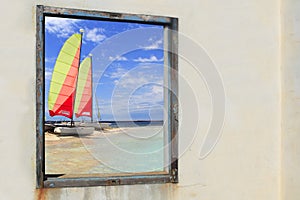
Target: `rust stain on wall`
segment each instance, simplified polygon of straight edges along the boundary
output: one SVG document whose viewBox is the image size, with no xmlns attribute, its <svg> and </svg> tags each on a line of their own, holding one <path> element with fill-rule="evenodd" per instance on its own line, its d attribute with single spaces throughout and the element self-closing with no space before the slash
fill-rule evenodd
<svg viewBox="0 0 300 200">
<path fill-rule="evenodd" d="M 36 200 L 46 200 L 47 189 L 43 188 L 41 189 L 37 189 L 36 192 Z"/>
</svg>

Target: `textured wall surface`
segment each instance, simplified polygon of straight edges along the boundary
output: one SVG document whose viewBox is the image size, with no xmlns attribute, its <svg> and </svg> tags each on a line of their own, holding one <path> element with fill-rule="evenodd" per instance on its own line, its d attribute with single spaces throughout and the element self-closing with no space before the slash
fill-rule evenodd
<svg viewBox="0 0 300 200">
<path fill-rule="evenodd" d="M 281 97 L 280 50 L 280 2 L 275 0 L 230 0 L 223 3 L 217 0 L 182 1 L 178 0 L 154 0 L 150 1 L 128 0 L 119 1 L 111 0 L 56 0 L 48 1 L 28 0 L 24 1 L 10 0 L 2 4 L 0 21 L 1 27 L 0 52 L 1 62 L 0 84 L 1 92 L 1 119 L 0 156 L 1 162 L 0 199 L 125 199 L 157 199 L 250 200 L 280 200 L 280 191 Z M 211 154 L 203 160 L 199 158 L 200 148 L 207 131 L 212 113 L 212 103 L 203 78 L 195 72 L 199 66 L 192 66 L 182 57 L 179 62 L 181 80 L 179 88 L 181 107 L 180 146 L 182 154 L 180 158 L 179 173 L 180 183 L 176 185 L 142 185 L 130 186 L 52 189 L 35 190 L 35 21 L 35 8 L 37 4 L 55 6 L 132 13 L 141 13 L 179 17 L 179 31 L 197 44 L 202 46 L 213 61 L 222 77 L 226 95 L 226 116 L 222 136 Z M 294 105 L 298 105 L 299 87 L 293 82 L 294 91 L 288 92 Z M 297 60 L 291 66 L 285 78 L 292 76 L 297 80 L 295 73 Z M 289 140 L 292 144 L 296 145 L 294 136 L 299 125 L 294 121 L 292 127 L 296 127 Z M 286 113 L 286 122 L 299 112 L 288 106 L 293 114 Z M 192 52 L 185 51 L 186 56 Z M 198 127 L 194 127 L 199 120 Z"/>
<path fill-rule="evenodd" d="M 283 154 L 282 170 L 283 195 L 282 199 L 293 200 L 299 199 L 300 193 L 299 189 L 300 181 L 299 167 L 300 165 L 300 149 L 299 145 L 300 137 L 299 133 L 300 129 L 300 57 L 300 2 L 295 0 L 290 0 L 286 1 L 283 1 L 282 10 L 282 64 L 282 89 L 283 93 L 282 98 L 283 124 L 282 128 Z"/>
</svg>

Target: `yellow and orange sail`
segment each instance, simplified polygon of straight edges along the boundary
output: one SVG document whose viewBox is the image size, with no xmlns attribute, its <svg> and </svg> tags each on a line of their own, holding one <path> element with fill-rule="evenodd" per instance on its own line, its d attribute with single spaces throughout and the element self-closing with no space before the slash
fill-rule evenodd
<svg viewBox="0 0 300 200">
<path fill-rule="evenodd" d="M 75 115 L 78 119 L 78 117 L 83 116 L 92 117 L 92 58 L 90 57 L 86 57 L 81 63 L 80 65 L 76 92 L 75 107 Z"/>
<path fill-rule="evenodd" d="M 79 66 L 80 60 L 81 46 L 82 38 L 82 34 L 74 34 L 69 38 L 68 38 L 61 49 L 56 61 L 54 68 L 50 85 L 49 93 L 48 98 L 48 107 L 50 116 L 54 116 L 58 115 L 73 119 L 73 115 L 75 112 L 76 117 L 83 116 L 92 116 L 92 85 L 91 58 L 89 57 L 85 59 Z"/>
</svg>

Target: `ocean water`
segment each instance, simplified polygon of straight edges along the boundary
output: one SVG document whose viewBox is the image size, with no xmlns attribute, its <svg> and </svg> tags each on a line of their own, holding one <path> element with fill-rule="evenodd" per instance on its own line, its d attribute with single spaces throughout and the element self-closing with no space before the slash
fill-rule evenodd
<svg viewBox="0 0 300 200">
<path fill-rule="evenodd" d="M 82 138 L 82 141 L 88 151 L 94 158 L 102 163 L 102 165 L 98 165 L 90 169 L 89 173 L 101 173 L 110 172 L 114 173 L 133 172 L 144 172 L 163 171 L 164 167 L 164 136 L 162 126 L 141 126 L 137 127 L 120 127 L 120 132 L 117 134 L 109 134 L 101 139 L 94 139 L 93 145 L 90 138 Z"/>
</svg>

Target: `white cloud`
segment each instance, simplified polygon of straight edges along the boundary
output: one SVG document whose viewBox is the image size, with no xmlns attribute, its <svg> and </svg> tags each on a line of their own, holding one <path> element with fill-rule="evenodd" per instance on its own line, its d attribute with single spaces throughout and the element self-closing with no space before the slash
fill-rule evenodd
<svg viewBox="0 0 300 200">
<path fill-rule="evenodd" d="M 130 101 L 132 105 L 136 105 L 138 107 L 145 107 L 152 106 L 156 104 L 160 104 L 163 100 L 163 87 L 164 86 L 153 83 L 147 85 L 145 85 L 140 88 L 130 96 Z"/>
<path fill-rule="evenodd" d="M 148 50 L 158 49 L 162 49 L 163 40 L 161 39 L 159 40 L 158 40 L 147 46 L 143 47 L 143 49 Z M 150 42 L 152 40 L 151 38 Z"/>
<path fill-rule="evenodd" d="M 123 56 L 117 56 L 115 57 L 109 56 L 109 60 L 112 61 L 126 61 L 129 60 L 125 57 Z"/>
<path fill-rule="evenodd" d="M 54 57 L 45 57 L 45 62 L 50 63 L 54 63 L 56 60 L 56 58 Z"/>
<path fill-rule="evenodd" d="M 119 83 L 119 81 L 118 80 L 114 80 L 114 83 L 115 85 Z"/>
<path fill-rule="evenodd" d="M 93 42 L 98 43 L 104 40 L 107 37 L 103 34 L 104 30 L 105 29 L 100 28 L 96 28 L 90 29 L 86 28 L 85 31 L 84 35 L 84 39 L 87 41 L 89 41 Z"/>
<path fill-rule="evenodd" d="M 52 74 L 52 69 L 48 68 L 45 68 L 45 79 L 47 80 L 51 80 Z"/>
<path fill-rule="evenodd" d="M 84 42 L 91 42 L 98 43 L 104 40 L 106 37 L 103 33 L 106 31 L 102 28 L 96 28 L 88 29 L 90 28 L 80 26 L 80 23 L 82 20 L 66 18 L 52 17 L 46 17 L 45 22 L 46 31 L 49 33 L 54 34 L 59 38 L 67 38 L 70 36 L 75 33 L 79 33 L 79 29 L 84 29 L 84 33 L 83 36 Z"/>
<path fill-rule="evenodd" d="M 45 22 L 45 27 L 47 32 L 53 34 L 55 34 L 57 37 L 66 38 L 73 34 L 80 31 L 78 30 L 80 29 L 77 24 L 80 20 L 74 19 L 65 18 L 53 17 L 46 17 Z"/>
<path fill-rule="evenodd" d="M 154 85 L 151 90 L 152 93 L 155 94 L 163 95 L 163 87 L 160 85 Z"/>
<path fill-rule="evenodd" d="M 150 58 L 143 58 L 139 57 L 139 58 L 133 60 L 133 61 L 138 62 L 144 63 L 147 62 L 162 62 L 163 60 L 163 58 L 159 59 L 155 56 L 151 56 Z"/>
<path fill-rule="evenodd" d="M 119 68 L 115 68 L 117 69 L 109 74 L 108 73 L 108 77 L 110 77 L 112 79 L 118 79 L 122 77 L 122 76 L 128 71 L 121 67 L 117 67 Z"/>
<path fill-rule="evenodd" d="M 127 74 L 123 76 L 121 81 L 119 81 L 120 86 L 127 89 L 131 89 L 130 88 L 135 86 L 147 84 L 148 80 L 146 77 L 140 76 L 135 76 L 127 75 Z"/>
</svg>

